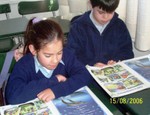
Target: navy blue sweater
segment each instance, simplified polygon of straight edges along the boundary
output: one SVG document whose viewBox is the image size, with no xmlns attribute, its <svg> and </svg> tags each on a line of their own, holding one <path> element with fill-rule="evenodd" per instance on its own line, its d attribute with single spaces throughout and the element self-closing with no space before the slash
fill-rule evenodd
<svg viewBox="0 0 150 115">
<path fill-rule="evenodd" d="M 92 22 L 89 16 L 90 12 L 91 11 L 89 11 L 82 15 L 78 18 L 73 21 L 71 25 L 71 29 L 68 36 L 67 47 L 71 48 L 76 54 L 78 59 L 84 64 L 87 65 L 85 64 L 93 65 L 98 62 L 101 62 L 106 64 L 109 60 L 113 60 L 117 61 L 122 60 L 133 58 L 134 56 L 132 49 L 132 43 L 130 35 L 126 26 L 122 20 L 118 18 L 118 14 L 116 12 L 114 15 L 111 21 L 110 22 L 101 34 L 100 33 Z"/>
<path fill-rule="evenodd" d="M 9 78 L 6 89 L 6 100 L 8 104 L 16 104 L 25 102 L 30 100 L 36 98 L 38 93 L 39 93 L 47 88 L 50 88 L 53 92 L 54 93 L 56 98 L 67 95 L 84 86 L 89 84 L 92 78 L 86 69 L 84 65 L 82 65 L 70 51 L 64 48 L 62 60 L 64 62 L 64 66 L 62 63 L 59 63 L 57 67 L 54 71 L 51 78 L 46 78 L 39 70 L 37 74 L 35 70 L 34 58 L 30 53 L 21 58 L 16 64 L 14 68 L 12 73 Z M 54 76 L 58 74 L 64 75 L 68 79 L 64 82 L 58 82 L 57 78 Z"/>
</svg>

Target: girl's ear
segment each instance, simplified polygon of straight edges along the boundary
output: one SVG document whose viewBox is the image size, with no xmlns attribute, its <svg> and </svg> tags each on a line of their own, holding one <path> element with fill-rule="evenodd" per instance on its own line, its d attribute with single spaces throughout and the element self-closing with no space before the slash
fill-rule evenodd
<svg viewBox="0 0 150 115">
<path fill-rule="evenodd" d="M 29 49 L 32 54 L 32 55 L 36 55 L 37 53 L 33 45 L 29 45 Z"/>
</svg>

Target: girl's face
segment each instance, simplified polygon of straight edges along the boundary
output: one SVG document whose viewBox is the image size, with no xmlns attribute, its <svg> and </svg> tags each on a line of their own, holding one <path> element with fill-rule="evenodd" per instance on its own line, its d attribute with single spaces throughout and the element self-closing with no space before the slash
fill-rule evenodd
<svg viewBox="0 0 150 115">
<path fill-rule="evenodd" d="M 61 60 L 62 59 L 63 49 L 62 41 L 60 40 L 55 39 L 55 40 L 50 43 L 46 44 L 41 50 L 36 53 L 37 57 L 38 60 L 41 65 L 50 70 L 51 70 L 55 69 Z"/>
<path fill-rule="evenodd" d="M 93 10 L 93 16 L 94 18 L 99 24 L 103 25 L 110 21 L 113 17 L 114 13 L 115 12 L 107 13 L 108 12 L 101 10 L 103 9 L 99 9 L 99 7 L 94 7 Z"/>
</svg>

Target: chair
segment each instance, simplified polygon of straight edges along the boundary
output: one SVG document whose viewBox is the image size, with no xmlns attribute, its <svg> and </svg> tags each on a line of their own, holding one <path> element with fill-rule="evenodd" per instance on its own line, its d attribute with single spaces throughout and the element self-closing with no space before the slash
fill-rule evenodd
<svg viewBox="0 0 150 115">
<path fill-rule="evenodd" d="M 13 38 L 13 37 L 10 36 L 10 37 L 1 38 L 0 36 L 0 53 L 6 53 L 6 52 L 14 50 L 18 48 L 21 44 L 21 41 L 20 43 L 16 43 Z"/>
<path fill-rule="evenodd" d="M 0 53 L 8 52 L 9 51 L 13 49 L 13 48 L 16 44 L 14 40 L 13 41 L 12 37 L 8 37 L 6 38 L 0 38 Z"/>
<path fill-rule="evenodd" d="M 69 32 L 70 26 L 70 21 L 65 19 L 61 19 L 61 16 L 57 16 L 56 18 L 55 14 L 55 10 L 56 12 L 59 8 L 59 5 L 58 0 L 44 0 L 40 1 L 22 1 L 18 3 L 18 11 L 20 15 L 24 16 L 28 14 L 40 13 L 43 12 L 52 12 L 53 16 L 54 17 L 49 18 L 60 24 L 61 27 L 64 33 L 65 37 L 66 37 Z"/>
<path fill-rule="evenodd" d="M 5 37 L 1 38 L 0 36 L 0 53 L 5 52 L 7 52 L 14 49 L 15 45 L 16 47 L 17 45 L 13 39 L 13 37 L 11 36 L 7 37 L 3 38 Z M 0 4 L 0 14 L 4 14 L 5 12 L 6 18 L 7 19 L 9 19 L 9 17 L 8 13 L 12 12 L 11 11 L 10 4 Z"/>
<path fill-rule="evenodd" d="M 10 52 L 0 53 L 0 106 L 6 105 L 5 104 L 5 99 L 4 95 L 5 91 L 5 88 L 7 81 L 8 78 L 10 73 L 11 73 L 14 66 L 16 62 L 14 58 L 13 59 L 13 55 L 14 51 L 8 51 Z"/>
<path fill-rule="evenodd" d="M 53 12 L 58 10 L 59 6 L 58 1 L 56 0 L 44 0 L 40 1 L 22 1 L 18 3 L 18 10 L 19 14 L 23 16 L 29 14 L 39 13 L 44 12 Z"/>
<path fill-rule="evenodd" d="M 7 19 L 9 19 L 8 13 L 12 12 L 11 11 L 10 6 L 10 4 L 0 4 L 0 14 L 6 13 L 5 14 Z"/>
</svg>

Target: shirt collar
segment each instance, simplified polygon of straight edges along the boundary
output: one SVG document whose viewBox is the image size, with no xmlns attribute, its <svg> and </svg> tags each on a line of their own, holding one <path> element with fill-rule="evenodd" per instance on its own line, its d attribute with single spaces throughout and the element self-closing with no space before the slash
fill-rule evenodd
<svg viewBox="0 0 150 115">
<path fill-rule="evenodd" d="M 41 71 L 43 75 L 47 78 L 50 78 L 52 75 L 54 70 L 49 70 L 41 65 L 38 60 L 36 56 L 34 56 L 35 66 L 35 70 L 37 74 L 39 70 Z M 61 59 L 60 63 L 64 65 L 65 65 L 63 61 Z"/>
<path fill-rule="evenodd" d="M 109 23 L 110 21 L 103 25 L 100 24 L 94 19 L 93 14 L 93 10 L 91 10 L 90 17 L 91 20 L 100 33 L 104 32 L 103 31 Z"/>
</svg>

